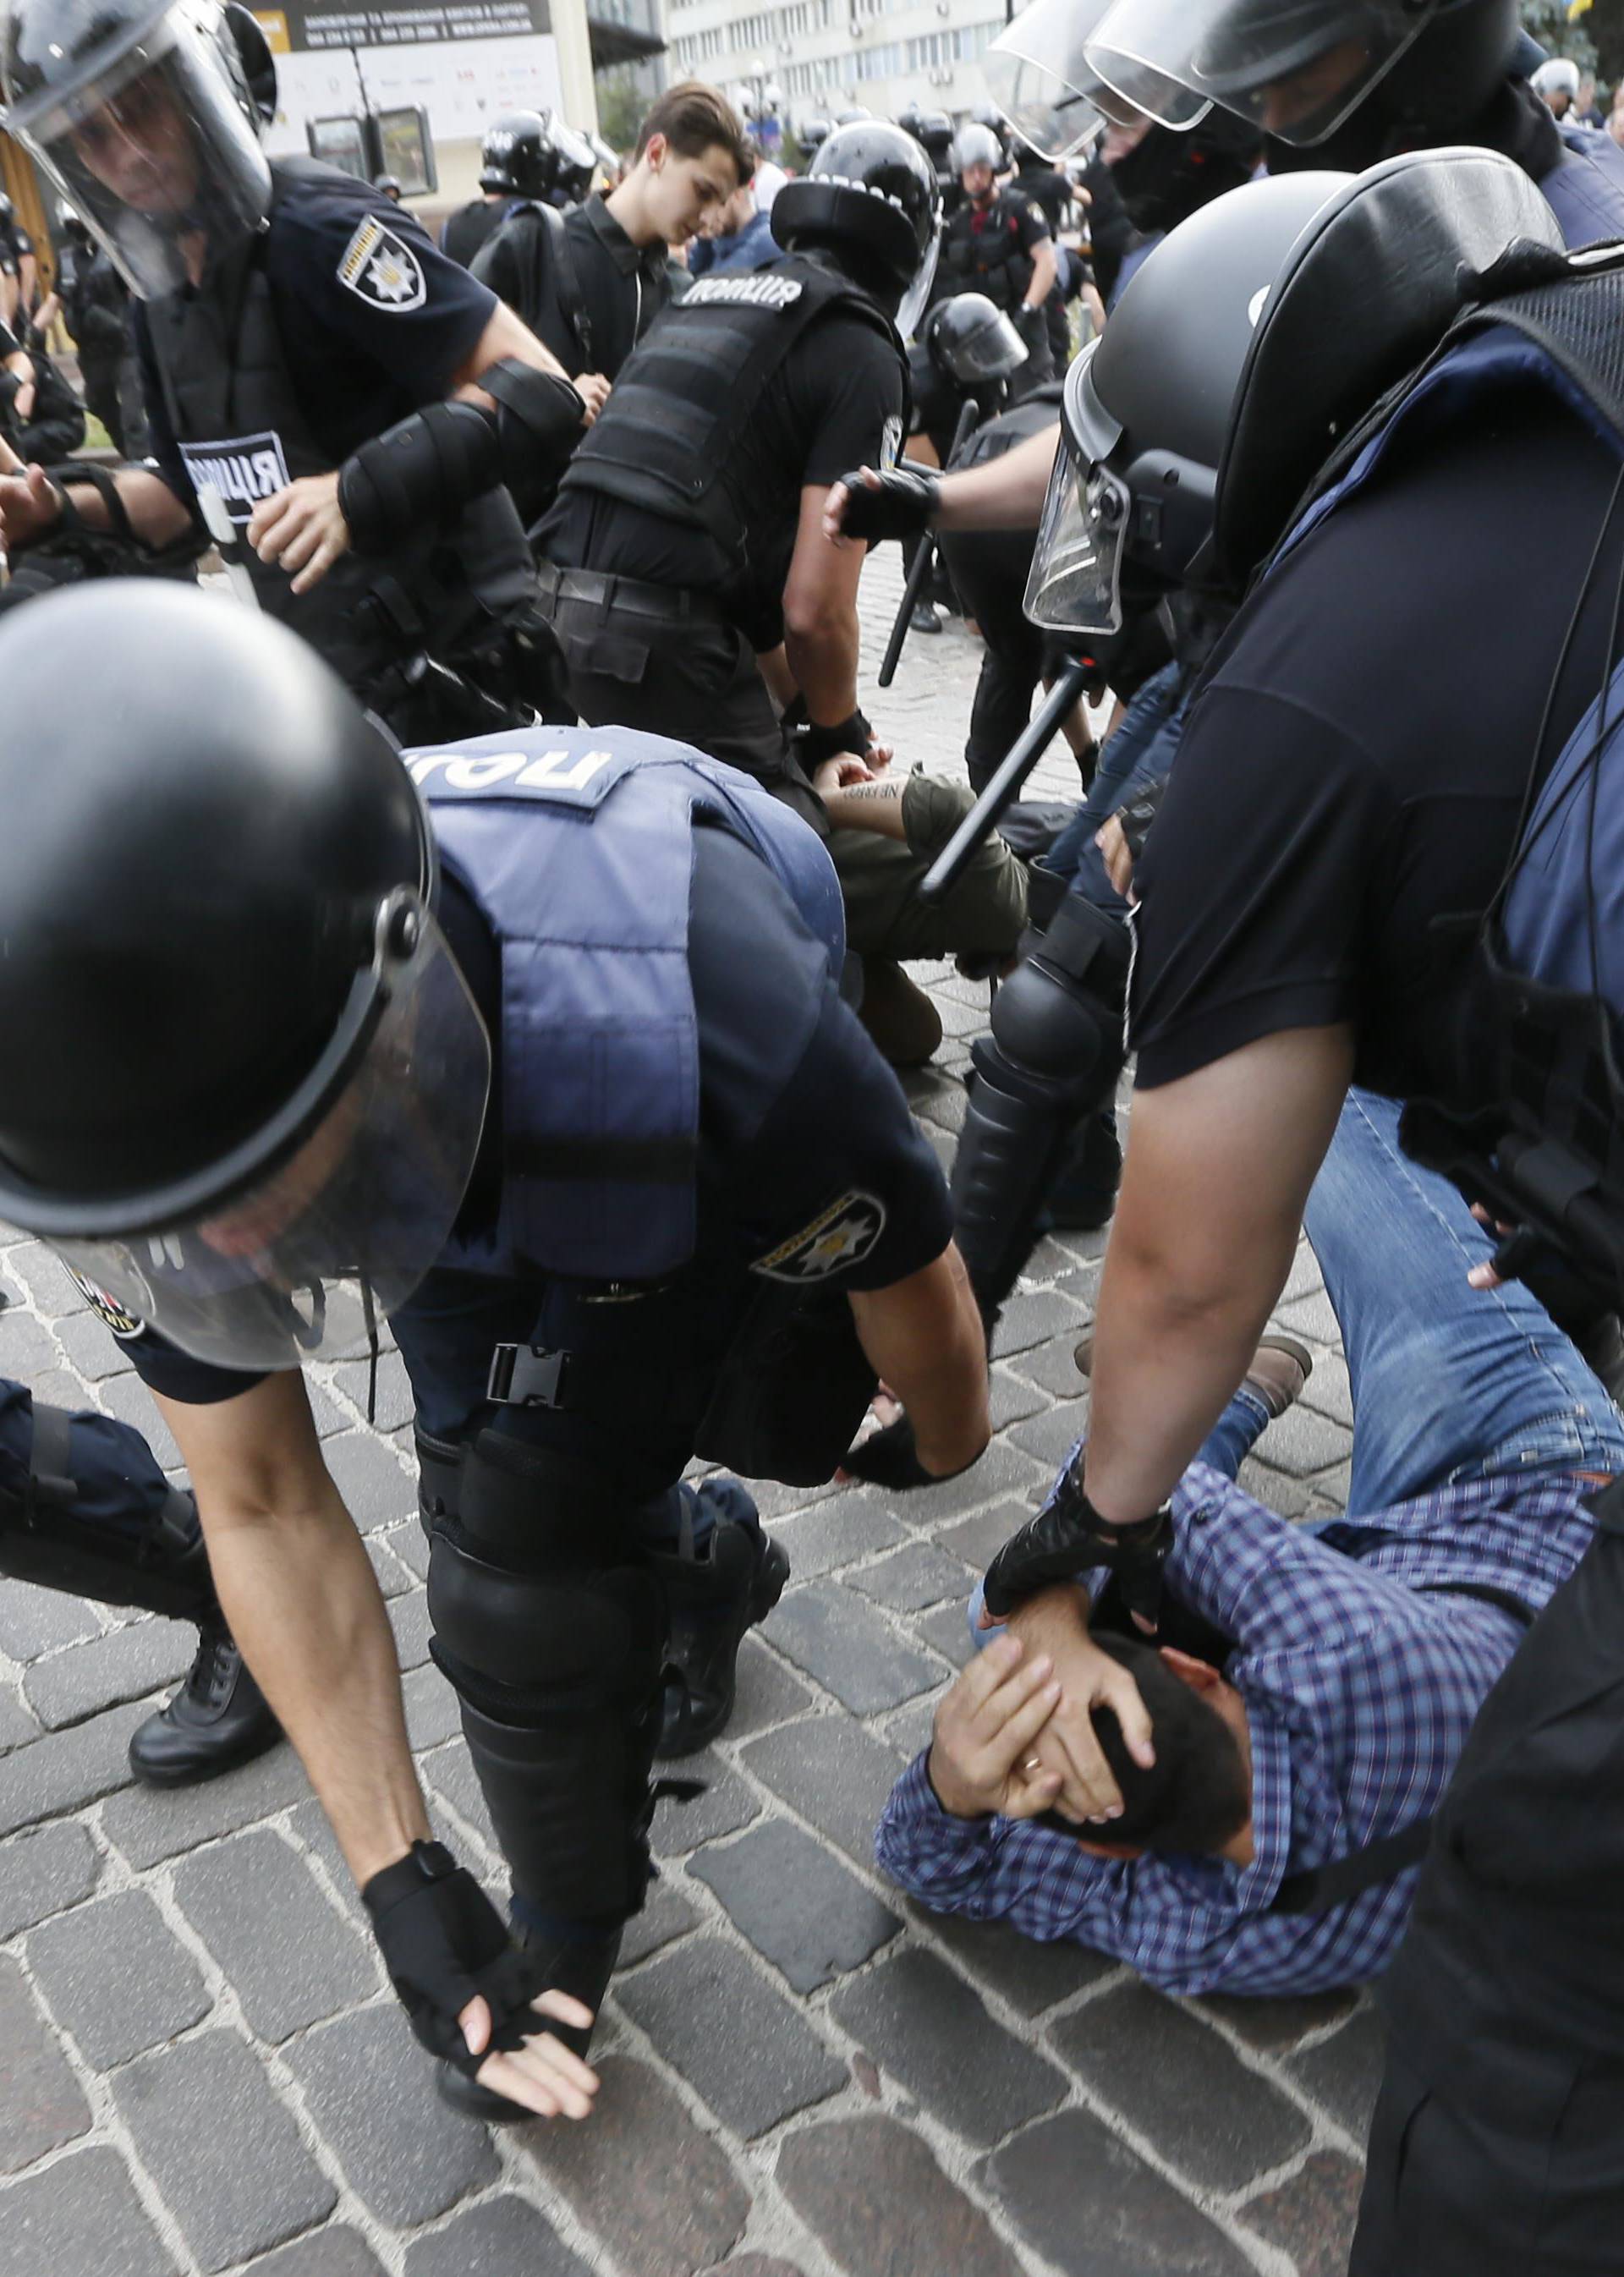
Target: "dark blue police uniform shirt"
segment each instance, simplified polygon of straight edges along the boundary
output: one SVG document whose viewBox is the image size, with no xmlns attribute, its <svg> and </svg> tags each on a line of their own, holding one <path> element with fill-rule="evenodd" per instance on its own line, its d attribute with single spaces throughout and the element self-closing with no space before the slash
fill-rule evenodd
<svg viewBox="0 0 1624 2277">
<path fill-rule="evenodd" d="M 439 250 L 415 217 L 347 176 L 311 180 L 283 176 L 260 255 L 270 283 L 277 328 L 294 392 L 311 434 L 337 467 L 362 443 L 424 405 L 445 398 L 499 305 L 493 293 Z M 134 321 L 154 452 L 165 476 L 185 498 L 191 488 L 172 432 L 140 301 Z M 384 286 L 366 273 L 346 281 L 346 255 L 367 218 L 373 217 L 410 257 Z"/>
<path fill-rule="evenodd" d="M 865 1202 L 861 1253 L 820 1269 L 818 1277 L 850 1290 L 885 1287 L 920 1269 L 942 1253 L 951 1235 L 950 1210 L 942 1169 L 911 1116 L 900 1085 L 839 994 L 836 979 L 772 871 L 748 848 L 721 828 L 696 833 L 689 954 L 698 1022 L 700 1081 L 699 1254 L 708 1263 L 733 1261 L 743 1272 L 767 1259 L 794 1260 L 834 1207 L 858 1195 Z M 442 928 L 484 1017 L 493 1045 L 492 1093 L 480 1154 L 464 1206 L 464 1230 L 492 1217 L 499 1199 L 501 1111 L 499 963 L 495 942 L 472 900 L 444 875 L 438 910 Z M 258 1378 L 195 1360 L 144 1329 L 124 1339 L 138 1371 L 151 1389 L 187 1404 L 210 1404 L 244 1391 Z M 791 1071 L 765 1068 L 759 1040 L 777 1003 L 785 1032 L 803 1024 L 809 987 L 820 1001 L 809 1041 Z"/>
</svg>

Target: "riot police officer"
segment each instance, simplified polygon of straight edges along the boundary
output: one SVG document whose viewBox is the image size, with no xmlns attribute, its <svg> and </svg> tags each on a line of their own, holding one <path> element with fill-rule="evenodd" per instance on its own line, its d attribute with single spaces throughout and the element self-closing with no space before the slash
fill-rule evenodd
<svg viewBox="0 0 1624 2277">
<path fill-rule="evenodd" d="M 558 179 L 561 140 L 569 131 L 539 114 L 515 114 L 507 165 L 512 179 L 528 185 L 472 261 L 473 274 L 499 294 L 553 354 L 595 414 L 629 354 L 671 298 L 667 255 L 747 179 L 750 170 L 743 127 L 730 105 L 713 89 L 691 81 L 671 88 L 656 102 L 642 122 L 629 172 L 607 196 L 595 194 L 561 216 L 547 200 Z"/>
<path fill-rule="evenodd" d="M 120 474 L 118 492 L 138 536 L 161 545 L 201 520 L 240 562 L 262 607 L 292 622 L 383 715 L 424 734 L 533 714 L 545 677 L 529 553 L 510 491 L 547 479 L 579 430 L 583 407 L 543 347 L 482 287 L 436 252 L 414 221 L 364 186 L 305 158 L 266 162 L 257 133 L 271 100 L 263 33 L 243 8 L 197 16 L 182 0 L 124 0 L 70 42 L 56 0 L 12 0 L 0 25 L 0 72 L 11 127 L 97 235 L 133 290 L 156 469 Z M 11 552 L 54 527 L 61 506 L 51 480 L 35 472 L 0 491 L 0 518 Z"/>
<path fill-rule="evenodd" d="M 498 2048 L 516 2051 L 525 1999 L 548 1983 L 587 2001 L 560 2019 L 583 2031 L 649 1878 L 646 1832 L 668 1626 L 682 1679 L 666 1694 L 664 1745 L 693 1746 L 726 1721 L 739 1635 L 782 1586 L 786 1565 L 739 1487 L 679 1485 L 692 1454 L 802 1483 L 833 1474 L 881 1375 L 910 1404 L 926 1477 L 973 1462 L 987 1437 L 986 1353 L 933 1154 L 839 993 L 841 901 L 827 856 L 783 803 L 684 746 L 626 732 L 521 730 L 401 758 L 312 652 L 268 620 L 154 584 L 99 585 L 48 600 L 0 636 L 11 730 L 3 757 L 1 1042 L 38 1071 L 0 1112 L 0 1211 L 41 1233 L 147 1328 L 127 1345 L 186 1454 L 220 1596 L 330 1815 L 421 2038 L 457 2068 L 448 2085 L 485 2116 L 559 2107 L 523 2052 L 489 2058 L 457 2028 L 472 1988 L 496 2009 Z M 393 1639 L 365 1552 L 323 1466 L 298 1367 L 307 1355 L 356 1349 L 386 1313 L 415 1390 L 435 1657 L 459 1692 L 469 1742 L 513 1877 L 516 1946 L 429 1835 L 403 1731 Z"/>
<path fill-rule="evenodd" d="M 59 242 L 54 295 L 76 348 L 86 402 L 122 457 L 139 458 L 145 454 L 147 438 L 140 378 L 131 328 L 131 303 L 128 290 L 107 253 L 91 236 L 77 212 L 65 202 L 58 208 Z M 49 301 L 40 312 L 40 330 L 45 331 L 56 311 Z"/>
<path fill-rule="evenodd" d="M 779 191 L 770 220 L 789 259 L 766 272 L 700 279 L 634 355 L 568 472 L 538 540 L 548 564 L 541 573 L 574 701 L 583 718 L 675 732 L 783 791 L 821 826 L 808 771 L 842 751 L 867 750 L 869 732 L 858 712 L 856 586 L 861 559 L 835 557 L 818 537 L 822 499 L 855 440 L 888 461 L 906 426 L 902 339 L 921 312 L 936 258 L 935 182 L 919 147 L 896 127 L 876 122 L 837 129 L 822 145 L 810 173 Z M 784 648 L 779 695 L 803 697 L 811 728 L 791 757 L 756 659 Z"/>
<path fill-rule="evenodd" d="M 481 139 L 479 195 L 449 216 L 442 226 L 440 244 L 447 257 L 467 268 L 518 197 L 547 195 L 556 176 L 552 143 L 530 145 L 530 125 L 539 113 L 506 113 L 492 121 Z M 531 172 L 525 164 L 533 147 L 538 164 Z M 529 187 L 521 187 L 521 168 L 529 172 Z"/>
<path fill-rule="evenodd" d="M 1011 391 L 1016 397 L 1053 379 L 1054 369 L 1044 307 L 1056 281 L 1057 267 L 1052 232 L 1042 209 L 1017 187 L 999 187 L 997 175 L 1004 156 L 997 137 L 990 126 L 977 123 L 963 128 L 954 147 L 954 167 L 964 190 L 964 202 L 944 227 L 940 276 L 941 289 L 953 293 L 972 289 L 984 293 L 1015 321 L 1030 354 Z"/>
</svg>

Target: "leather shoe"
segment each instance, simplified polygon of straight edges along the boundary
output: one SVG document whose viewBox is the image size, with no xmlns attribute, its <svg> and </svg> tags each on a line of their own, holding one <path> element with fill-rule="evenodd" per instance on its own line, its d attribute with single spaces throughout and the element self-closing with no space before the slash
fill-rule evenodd
<svg viewBox="0 0 1624 2277">
<path fill-rule="evenodd" d="M 789 1557 L 781 1544 L 758 1527 L 719 1516 L 705 1544 L 704 1556 L 656 1555 L 651 1560 L 666 1590 L 671 1612 L 660 1733 L 654 1751 L 658 1761 L 693 1755 L 721 1733 L 730 1717 L 735 1700 L 738 1649 L 746 1629 L 765 1618 L 780 1599 L 789 1573 Z"/>
<path fill-rule="evenodd" d="M 198 1649 L 187 1679 L 167 1703 L 140 1725 L 129 1741 L 128 1762 L 136 1778 L 152 1786 L 178 1786 L 202 1783 L 254 1760 L 283 1738 L 282 1731 L 224 1623 L 213 1620 L 201 1626 Z"/>
<path fill-rule="evenodd" d="M 568 1938 L 538 1937 L 515 1923 L 510 1930 L 516 1944 L 536 1957 L 545 1979 L 540 1988 L 560 1990 L 583 2001 L 597 2017 L 621 1948 L 622 1924 L 599 1935 Z M 436 2065 L 436 2088 L 441 2100 L 464 2115 L 490 2123 L 530 2122 L 540 2115 L 525 2106 L 485 2086 L 442 2058 Z M 584 2060 L 593 2028 L 579 2029 L 538 2016 L 537 2024 Z"/>
</svg>

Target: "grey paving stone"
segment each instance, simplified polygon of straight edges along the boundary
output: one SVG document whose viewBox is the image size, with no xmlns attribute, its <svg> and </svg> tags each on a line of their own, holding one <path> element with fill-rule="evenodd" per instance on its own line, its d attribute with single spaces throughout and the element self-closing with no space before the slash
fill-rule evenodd
<svg viewBox="0 0 1624 2277">
<path fill-rule="evenodd" d="M 0 1955 L 0 2173 L 15 2173 L 88 2130 L 93 2116 L 63 2052 L 32 1996 L 18 1961 Z"/>
<path fill-rule="evenodd" d="M 383 2277 L 382 2266 L 357 2231 L 337 2223 L 305 2236 L 253 2263 L 253 2277 Z"/>
<path fill-rule="evenodd" d="M 185 2030 L 205 2015 L 212 2003 L 194 1961 L 175 1938 L 150 1898 L 139 1891 L 125 1891 L 80 1907 L 32 1931 L 27 1942 L 27 1961 L 58 2025 L 69 2032 L 93 2068 L 108 2069 Z"/>
<path fill-rule="evenodd" d="M 1003 1307 L 992 1347 L 995 1359 L 1025 1352 L 1066 1332 L 1080 1333 L 1083 1310 L 1076 1300 L 1055 1287 L 1041 1289 L 1018 1288 Z"/>
<path fill-rule="evenodd" d="M 743 2233 L 751 2202 L 718 2143 L 697 2126 L 682 2103 L 647 2065 L 612 2053 L 596 2065 L 602 2083 L 593 2119 L 581 2127 L 532 2125 L 515 2137 L 547 2189 L 557 2192 L 605 2243 L 615 2261 L 637 2277 L 688 2277 L 723 2258 Z"/>
<path fill-rule="evenodd" d="M 739 1952 L 716 1937 L 689 1938 L 618 1988 L 618 2002 L 724 2123 L 749 2139 L 837 2090 L 846 2082 L 847 2069 L 790 2003 L 770 1987 Z"/>
<path fill-rule="evenodd" d="M 287 2051 L 287 2060 L 303 2089 L 309 2114 L 339 2159 L 347 2180 L 370 2212 L 390 2227 L 408 2229 L 430 2220 L 497 2178 L 500 2167 L 486 2128 L 448 2109 L 435 2094 L 433 2061 L 414 2038 L 403 2012 L 392 1999 L 386 2005 L 362 2009 L 306 2035 Z"/>
<path fill-rule="evenodd" d="M 405 1672 L 422 1666 L 428 1662 L 431 1628 L 426 1595 L 426 1591 L 415 1585 L 409 1593 L 394 1598 L 387 1607 L 401 1670 Z"/>
<path fill-rule="evenodd" d="M 1309 2035 L 1348 2018 L 1357 2006 L 1358 1995 L 1346 1990 L 1313 1995 L 1269 1999 L 1206 1994 L 1189 2004 L 1199 2013 L 1216 2018 L 1255 2048 L 1269 2054 L 1286 2054 Z"/>
<path fill-rule="evenodd" d="M 506 2193 L 461 2214 L 432 2235 L 416 2241 L 408 2250 L 404 2265 L 405 2277 L 589 2277 L 588 2266 L 563 2242 L 538 2210 L 519 2197 Z"/>
<path fill-rule="evenodd" d="M 1013 1495 L 1023 1500 L 1036 1496 L 1047 1482 L 1041 1466 L 1005 1438 L 995 1439 L 975 1465 L 954 1479 L 896 1496 L 889 1506 L 915 1527 L 934 1531 L 945 1520 L 971 1512 L 1003 1495 Z"/>
<path fill-rule="evenodd" d="M 176 1900 L 236 1989 L 250 2029 L 272 2044 L 377 1991 L 378 1977 L 370 1946 L 336 1913 L 301 1857 L 273 1832 L 262 1830 L 239 1834 L 183 1862 L 174 1871 Z"/>
<path fill-rule="evenodd" d="M 1023 1377 L 1028 1378 L 1051 1397 L 1071 1402 L 1082 1396 L 1087 1387 L 1076 1367 L 1074 1355 L 1079 1338 L 1088 1325 L 1086 1314 L 1080 1321 L 1036 1348 L 1021 1352 L 1013 1364 Z"/>
<path fill-rule="evenodd" d="M 820 1504 L 804 1515 L 775 1523 L 773 1530 L 789 1554 L 792 1582 L 803 1583 L 904 1540 L 904 1530 L 868 1489 L 850 1489 Z"/>
<path fill-rule="evenodd" d="M 1109 1991 L 1053 2030 L 1052 2044 L 1102 2097 L 1198 2186 L 1213 2190 L 1236 2191 L 1307 2145 L 1312 2130 L 1304 2114 L 1256 2073 L 1245 2067 L 1229 2046 L 1194 2014 L 1132 1980 Z"/>
<path fill-rule="evenodd" d="M 103 1809 L 103 1831 L 138 1870 L 260 1820 L 309 1795 L 309 1782 L 291 1747 L 280 1745 L 254 1763 L 200 1787 L 160 1792 L 140 1786 L 115 1797 Z M 141 1710 L 111 1710 L 134 1723 Z"/>
<path fill-rule="evenodd" d="M 954 1955 L 962 1970 L 1025 2016 L 1033 2017 L 1110 1975 L 1119 1964 L 1069 1939 L 1042 1941 L 1022 1935 L 1003 1922 L 980 1922 L 949 1915 L 934 1915 L 910 1901 L 904 1909 Z"/>
<path fill-rule="evenodd" d="M 59 1364 L 60 1355 L 42 1321 L 27 1313 L 9 1309 L 0 1313 L 0 1375 L 27 1383 Z"/>
<path fill-rule="evenodd" d="M 820 1843 L 786 1822 L 770 1821 L 724 1847 L 710 1849 L 695 1860 L 691 1870 L 714 1890 L 736 1925 L 756 1949 L 777 1967 L 795 1992 L 805 1994 L 863 1964 L 900 1931 L 902 1922 Z"/>
<path fill-rule="evenodd" d="M 753 2254 L 736 2257 L 705 2273 L 705 2277 L 804 2277 L 804 2273 L 798 2267 L 777 2258 Z"/>
<path fill-rule="evenodd" d="M 0 2268 L 19 2274 L 58 2271 L 65 2277 L 173 2277 L 177 2264 L 151 2226 L 118 2153 L 109 2147 L 93 2145 L 0 2190 Z"/>
<path fill-rule="evenodd" d="M 379 1527 L 396 1526 L 417 1513 L 416 1479 L 401 1468 L 390 1444 L 366 1429 L 355 1429 L 328 1439 L 323 1445 L 324 1458 L 360 1531 L 368 1534 Z"/>
<path fill-rule="evenodd" d="M 754 1636 L 744 1637 L 738 1657 L 736 1702 L 724 1735 L 730 1742 L 737 1743 L 804 1712 L 813 1704 L 814 1695 L 778 1656 Z"/>
<path fill-rule="evenodd" d="M 1258 1443 L 1258 1455 L 1271 1467 L 1300 1479 L 1322 1472 L 1348 1458 L 1352 1443 L 1351 1432 L 1343 1426 L 1299 1403 L 1269 1425 Z"/>
<path fill-rule="evenodd" d="M 708 1750 L 669 1766 L 671 1773 L 705 1781 L 705 1793 L 687 1802 L 667 1797 L 657 1806 L 652 1830 L 652 1846 L 657 1856 L 669 1858 L 687 1854 L 705 1843 L 731 1833 L 750 1824 L 759 1815 L 760 1802 L 741 1778 Z"/>
<path fill-rule="evenodd" d="M 878 1603 L 901 1612 L 917 1611 L 950 1598 L 964 1599 L 974 1579 L 963 1562 L 928 1542 L 913 1542 L 872 1565 L 858 1569 L 850 1576 L 850 1586 Z"/>
<path fill-rule="evenodd" d="M 321 2220 L 336 2204 L 337 2188 L 316 2167 L 256 2059 L 236 2035 L 217 2030 L 140 2059 L 113 2075 L 111 2089 L 120 2115 L 201 2267 L 210 2273 L 263 2252 Z"/>
<path fill-rule="evenodd" d="M 651 1883 L 642 1911 L 627 1922 L 621 1942 L 619 1967 L 628 1969 L 694 1927 L 699 1917 L 691 1905 L 679 1893 L 669 1878 L 662 1875 Z"/>
<path fill-rule="evenodd" d="M 972 1647 L 967 1624 L 965 1600 L 953 1599 L 917 1619 L 912 1625 L 914 1634 L 938 1652 L 952 1670 L 962 1669 L 971 1656 Z M 938 1670 L 937 1684 L 946 1682 L 949 1670 Z"/>
<path fill-rule="evenodd" d="M 1311 1245 L 1305 1237 L 1299 1242 L 1290 1273 L 1281 1296 L 1282 1304 L 1315 1293 L 1323 1288 L 1323 1277 Z"/>
<path fill-rule="evenodd" d="M 1052 1474 L 1067 1460 L 1086 1428 L 1088 1408 L 1086 1398 L 1074 1398 L 1057 1403 L 1016 1428 L 1010 1436 L 1013 1443 Z"/>
<path fill-rule="evenodd" d="M 381 1592 L 387 1602 L 416 1587 L 417 1578 L 395 1554 L 390 1543 L 381 1532 L 366 1537 L 365 1547 Z"/>
<path fill-rule="evenodd" d="M 973 2179 L 995 2196 L 1038 2252 L 1066 2277 L 1254 2277 L 1254 2264 L 1206 2216 L 1088 2112 L 1071 2108 L 1026 2130 L 974 2170 Z"/>
<path fill-rule="evenodd" d="M 933 2113 L 972 2143 L 988 2147 L 1012 2128 L 1056 2106 L 1066 2093 L 1066 2082 L 1057 2068 L 995 2021 L 974 1991 L 934 1955 L 914 1948 L 888 1960 L 836 1993 L 829 2013 L 874 2060 Z"/>
<path fill-rule="evenodd" d="M 133 1372 L 113 1375 L 98 1387 L 98 1400 L 106 1412 L 136 1428 L 143 1436 L 160 1466 L 167 1472 L 182 1468 L 182 1459 L 178 1444 L 159 1414 L 148 1390 Z"/>
<path fill-rule="evenodd" d="M 1346 2277 L 1363 2178 L 1361 2166 L 1334 2151 L 1312 2153 L 1291 2181 L 1247 2202 L 1239 2217 L 1246 2228 L 1292 2258 L 1299 2277 Z"/>
<path fill-rule="evenodd" d="M 68 1820 L 16 1836 L 0 1845 L 0 1942 L 80 1901 L 95 1885 L 100 1873 L 100 1860 L 86 1826 Z"/>
<path fill-rule="evenodd" d="M 1012 1367 L 1002 1362 L 992 1368 L 989 1384 L 989 1407 L 995 1434 L 1040 1412 L 1045 1404 L 1045 1393 L 1024 1375 L 1017 1374 Z"/>
<path fill-rule="evenodd" d="M 865 1868 L 873 1864 L 874 1830 L 894 1783 L 904 1767 L 904 1757 L 844 1714 L 806 1719 L 769 1734 L 742 1750 L 742 1758 L 751 1772 L 786 1801 L 794 1810 Z"/>
<path fill-rule="evenodd" d="M 942 1672 L 934 1659 L 903 1640 L 869 1603 L 837 1582 L 823 1581 L 788 1591 L 765 1626 L 764 1633 L 773 1645 L 858 1715 L 873 1714 L 897 1705 L 939 1681 Z"/>
<path fill-rule="evenodd" d="M 187 1623 L 155 1618 L 138 1621 L 33 1664 L 24 1679 L 24 1694 L 46 1728 L 56 1729 L 78 1722 L 106 1707 L 149 1694 L 185 1674 L 197 1649 L 197 1631 Z"/>
<path fill-rule="evenodd" d="M 1301 1396 L 1302 1404 L 1324 1414 L 1351 1430 L 1355 1418 L 1347 1365 L 1339 1353 L 1319 1357 Z"/>
<path fill-rule="evenodd" d="M 461 1727 L 456 1694 L 438 1668 L 430 1662 L 404 1673 L 402 1686 L 409 1741 L 415 1751 L 437 1746 L 457 1734 Z"/>
<path fill-rule="evenodd" d="M 57 1341 L 77 1373 L 92 1384 L 126 1372 L 130 1359 L 125 1348 L 114 1338 L 104 1322 L 93 1313 L 84 1312 L 72 1317 L 55 1320 L 53 1325 Z"/>
<path fill-rule="evenodd" d="M 377 1431 L 388 1434 L 413 1422 L 414 1405 L 405 1366 L 397 1351 L 384 1352 L 377 1372 L 375 1425 Z M 370 1363 L 364 1359 L 339 1364 L 333 1371 L 333 1381 L 364 1417 L 368 1415 Z"/>
<path fill-rule="evenodd" d="M 1021 2266 L 980 2210 L 945 2174 L 925 2141 L 895 2120 L 879 2115 L 812 2124 L 789 2136 L 779 2152 L 775 2177 L 799 2214 L 850 2277 L 1019 2277 Z"/>
<path fill-rule="evenodd" d="M 8 1257 L 8 1270 L 43 1315 L 54 1319 L 87 1310 L 89 1299 L 57 1255 L 40 1242 L 19 1245 Z"/>
<path fill-rule="evenodd" d="M 6 1685 L 0 1687 L 0 1753 L 6 1753 L 39 1737 L 42 1727 L 25 1705 L 19 1687 Z"/>
<path fill-rule="evenodd" d="M 1283 1325 L 1294 1334 L 1330 1346 L 1340 1344 L 1340 1331 L 1334 1310 L 1322 1285 L 1309 1294 L 1280 1308 L 1278 1317 Z"/>
<path fill-rule="evenodd" d="M 130 1783 L 126 1750 L 130 1735 L 147 1712 L 143 1708 L 126 1706 L 113 1709 L 61 1732 L 45 1735 L 0 1759 L 0 1835 L 72 1811 Z"/>
<path fill-rule="evenodd" d="M 1298 2082 L 1358 2142 L 1366 2140 L 1385 2058 L 1385 2032 L 1379 2011 L 1367 2001 L 1338 2032 L 1323 2044 L 1291 2059 L 1286 2068 Z"/>
<path fill-rule="evenodd" d="M 1032 1518 L 1033 1505 L 1011 1499 L 996 1502 L 973 1517 L 955 1520 L 937 1529 L 936 1539 L 951 1553 L 961 1557 L 978 1579 L 1003 1544 Z"/>
<path fill-rule="evenodd" d="M 100 1624 L 84 1601 L 62 1592 L 44 1589 L 21 1581 L 0 1580 L 0 1651 L 14 1661 L 28 1664 L 42 1655 L 81 1641 L 100 1634 Z"/>
<path fill-rule="evenodd" d="M 1269 1509 L 1288 1519 L 1296 1519 L 1309 1512 L 1312 1497 L 1305 1482 L 1269 1468 L 1254 1456 L 1241 1465 L 1237 1481 L 1243 1489 Z"/>
<path fill-rule="evenodd" d="M 931 1744 L 937 1702 L 936 1694 L 925 1694 L 883 1719 L 880 1727 L 887 1740 L 909 1761 Z"/>
<path fill-rule="evenodd" d="M 413 1517 L 388 1529 L 385 1537 L 392 1551 L 420 1581 L 426 1580 L 430 1550 L 430 1544 L 416 1517 Z"/>
</svg>

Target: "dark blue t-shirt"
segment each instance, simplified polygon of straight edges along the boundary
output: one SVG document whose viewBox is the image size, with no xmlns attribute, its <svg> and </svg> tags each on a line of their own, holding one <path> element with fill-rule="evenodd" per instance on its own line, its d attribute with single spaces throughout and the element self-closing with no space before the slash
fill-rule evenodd
<svg viewBox="0 0 1624 2277">
<path fill-rule="evenodd" d="M 314 438 L 336 468 L 361 444 L 422 407 L 446 397 L 498 305 L 495 295 L 437 248 L 418 221 L 363 183 L 331 171 L 311 179 L 273 165 L 277 196 L 259 256 L 270 284 L 277 330 L 298 404 Z M 136 303 L 136 329 L 155 456 L 180 496 L 190 498 L 190 484 L 173 435 L 141 305 Z"/>
</svg>

